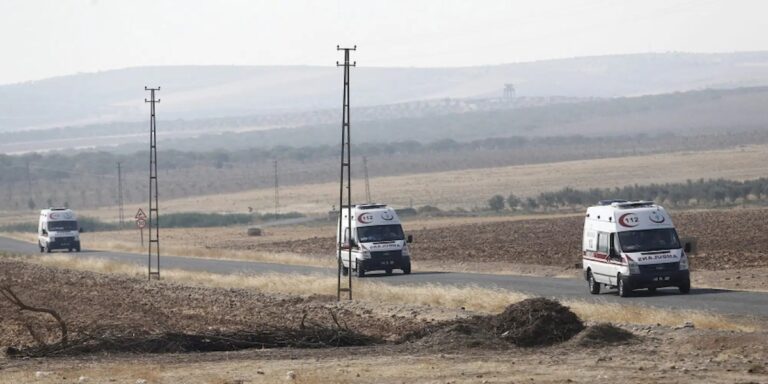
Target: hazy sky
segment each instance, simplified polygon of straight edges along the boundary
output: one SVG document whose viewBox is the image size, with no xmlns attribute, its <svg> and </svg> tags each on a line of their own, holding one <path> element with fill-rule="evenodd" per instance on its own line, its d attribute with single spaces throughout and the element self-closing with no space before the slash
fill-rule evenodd
<svg viewBox="0 0 768 384">
<path fill-rule="evenodd" d="M 462 66 L 492 64 L 589 55 L 667 51 L 720 52 L 768 49 L 768 1 L 577 0 L 561 1 L 430 0 L 332 1 L 140 0 L 0 0 L 0 46 L 4 50 L 0 64 L 0 84 L 39 79 L 53 76 L 137 66 L 194 64 L 255 65 L 293 64 L 332 65 L 342 56 L 335 51 L 336 44 L 348 45 L 357 44 L 360 50 L 352 55 L 363 66 Z"/>
</svg>

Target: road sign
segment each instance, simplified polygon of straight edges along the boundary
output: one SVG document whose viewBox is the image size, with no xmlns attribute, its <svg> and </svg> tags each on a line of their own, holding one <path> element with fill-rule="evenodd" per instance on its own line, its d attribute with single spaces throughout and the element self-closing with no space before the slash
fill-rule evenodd
<svg viewBox="0 0 768 384">
<path fill-rule="evenodd" d="M 147 216 L 146 215 L 141 208 L 139 208 L 135 216 L 135 219 L 138 220 L 146 220 Z"/>
<path fill-rule="evenodd" d="M 145 219 L 137 219 L 136 222 L 137 227 L 141 229 L 145 228 L 147 223 Z"/>
</svg>

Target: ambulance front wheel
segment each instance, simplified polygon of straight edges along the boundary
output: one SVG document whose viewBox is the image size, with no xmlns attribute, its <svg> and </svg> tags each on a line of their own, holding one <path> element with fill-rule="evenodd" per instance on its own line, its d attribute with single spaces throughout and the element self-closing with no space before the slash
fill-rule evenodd
<svg viewBox="0 0 768 384">
<path fill-rule="evenodd" d="M 687 294 L 689 293 L 691 288 L 690 281 L 691 280 L 688 280 L 686 281 L 678 287 L 681 294 Z"/>
<path fill-rule="evenodd" d="M 624 278 L 623 278 L 620 273 L 617 277 L 617 285 L 618 293 L 620 297 L 626 297 L 630 296 L 631 292 L 631 290 Z"/>
<path fill-rule="evenodd" d="M 411 273 L 411 265 L 409 261 L 408 263 L 404 265 L 402 269 L 403 273 L 403 274 L 407 275 Z"/>
</svg>

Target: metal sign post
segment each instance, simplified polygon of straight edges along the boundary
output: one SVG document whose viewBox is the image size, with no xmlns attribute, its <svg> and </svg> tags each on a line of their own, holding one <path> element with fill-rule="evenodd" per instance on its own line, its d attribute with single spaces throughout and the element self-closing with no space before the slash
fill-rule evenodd
<svg viewBox="0 0 768 384">
<path fill-rule="evenodd" d="M 141 246 L 143 249 L 144 245 L 144 241 L 143 230 L 147 224 L 146 219 L 146 215 L 141 208 L 139 208 L 135 216 L 136 224 L 137 226 L 140 230 L 140 238 Z"/>
<path fill-rule="evenodd" d="M 352 48 L 340 48 L 337 44 L 337 51 L 344 51 L 344 63 L 340 64 L 337 60 L 337 66 L 344 66 L 344 72 L 343 104 L 342 113 L 341 164 L 340 191 L 339 199 L 340 205 L 338 227 L 339 228 L 337 249 L 338 247 L 338 265 L 337 300 L 341 300 L 341 292 L 348 292 L 348 299 L 352 300 L 352 239 L 351 224 L 352 218 L 351 211 L 352 207 L 351 198 L 351 179 L 350 110 L 350 67 L 356 66 L 356 62 L 350 63 L 350 51 L 356 51 L 356 45 Z M 345 207 L 344 200 L 344 190 L 346 187 L 347 197 L 346 207 L 348 224 L 347 228 L 348 234 L 346 243 L 348 266 L 348 285 L 343 288 L 341 280 L 343 267 L 342 254 L 342 249 L 344 245 L 342 230 L 343 216 L 342 212 Z"/>
</svg>

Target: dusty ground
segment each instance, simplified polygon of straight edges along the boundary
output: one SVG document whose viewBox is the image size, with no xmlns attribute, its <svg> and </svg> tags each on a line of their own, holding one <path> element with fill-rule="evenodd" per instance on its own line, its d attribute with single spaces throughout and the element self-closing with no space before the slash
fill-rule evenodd
<svg viewBox="0 0 768 384">
<path fill-rule="evenodd" d="M 228 352 L 157 354 L 116 353 L 54 358 L 0 358 L 0 383 L 36 382 L 41 383 L 106 382 L 123 383 L 251 383 L 286 382 L 309 383 L 343 382 L 382 383 L 422 382 L 436 383 L 583 382 L 616 382 L 639 383 L 665 381 L 687 383 L 762 383 L 768 381 L 768 331 L 744 332 L 704 330 L 693 327 L 640 326 L 622 323 L 621 328 L 632 333 L 634 339 L 610 344 L 607 339 L 588 338 L 583 331 L 570 341 L 550 346 L 526 348 L 474 340 L 461 328 L 454 328 L 440 338 L 423 338 L 400 344 L 385 341 L 374 346 L 312 349 L 290 348 L 263 349 Z M 412 308 L 422 316 L 394 316 L 386 306 L 367 306 L 358 302 L 337 304 L 322 297 L 299 297 L 272 295 L 241 289 L 215 289 L 48 268 L 11 261 L 1 261 L 0 281 L 11 286 L 30 304 L 55 308 L 71 325 L 72 334 L 97 331 L 147 333 L 170 331 L 205 332 L 286 325 L 295 326 L 306 312 L 313 322 L 330 324 L 329 309 L 335 310 L 349 327 L 371 336 L 389 338 L 428 326 L 429 308 Z M 19 325 L 18 314 L 0 301 L 0 347 L 33 342 Z M 451 314 L 441 310 L 443 319 L 451 318 Z"/>
</svg>

